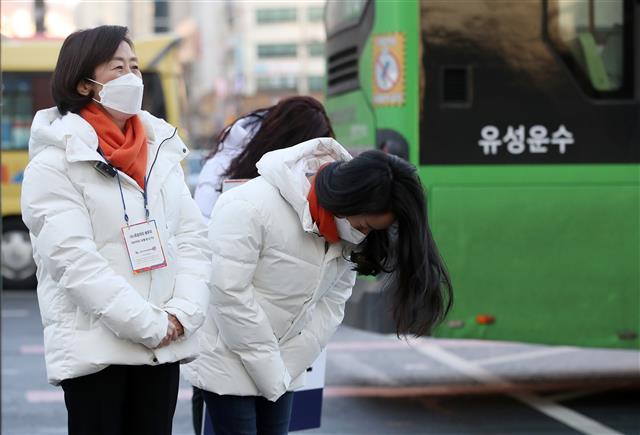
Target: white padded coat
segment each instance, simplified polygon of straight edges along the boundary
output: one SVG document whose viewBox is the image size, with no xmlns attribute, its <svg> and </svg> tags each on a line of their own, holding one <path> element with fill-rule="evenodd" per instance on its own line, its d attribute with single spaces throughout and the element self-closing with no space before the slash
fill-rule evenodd
<svg viewBox="0 0 640 435">
<path fill-rule="evenodd" d="M 221 148 L 213 157 L 206 161 L 199 175 L 196 189 L 194 194 L 194 198 L 205 218 L 209 219 L 214 205 L 220 195 L 220 190 L 225 172 L 228 170 L 231 163 L 245 148 L 248 143 L 260 127 L 260 123 L 257 119 L 245 117 L 233 124 L 229 131 L 227 136 L 221 145 Z"/>
<path fill-rule="evenodd" d="M 149 218 L 156 220 L 168 267 L 134 275 L 121 230 L 125 224 L 121 197 L 116 178 L 107 177 L 94 168 L 95 163 L 105 159 L 97 152 L 98 140 L 94 129 L 80 116 L 72 113 L 62 116 L 55 107 L 37 112 L 32 125 L 29 153 L 31 160 L 26 169 L 22 189 L 23 220 L 29 229 L 37 266 L 38 298 L 44 329 L 45 356 L 48 379 L 54 386 L 66 379 L 94 373 L 111 364 L 150 365 L 194 359 L 199 351 L 196 331 L 203 323 L 209 299 L 210 249 L 206 241 L 206 225 L 185 184 L 180 162 L 189 152 L 172 126 L 146 112 L 139 113 L 147 135 L 148 147 L 147 173 L 157 153 L 157 158 L 148 182 Z M 142 190 L 132 178 L 121 172 L 122 190 L 131 224 L 145 220 Z M 174 314 L 184 326 L 185 336 L 163 348 L 156 348 L 167 332 L 168 312 Z"/>
<path fill-rule="evenodd" d="M 310 140 L 293 147 L 267 153 L 257 164 L 260 176 L 221 195 L 214 208 L 209 226 L 209 242 L 213 249 L 211 282 L 212 292 L 208 315 L 203 328 L 201 357 L 184 367 L 183 374 L 197 387 L 220 394 L 247 396 L 261 396 L 274 401 L 284 393 L 304 385 L 304 373 L 317 357 L 343 319 L 345 303 L 350 296 L 356 275 L 346 258 L 352 245 L 345 242 L 327 244 L 312 221 L 307 200 L 310 185 L 306 175 L 314 173 L 324 163 L 351 158 L 347 151 L 331 137 Z"/>
</svg>

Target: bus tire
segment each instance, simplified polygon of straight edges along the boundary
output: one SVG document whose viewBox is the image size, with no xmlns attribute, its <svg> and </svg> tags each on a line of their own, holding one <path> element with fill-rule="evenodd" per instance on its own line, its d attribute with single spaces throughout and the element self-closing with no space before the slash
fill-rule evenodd
<svg viewBox="0 0 640 435">
<path fill-rule="evenodd" d="M 2 287 L 3 290 L 22 290 L 35 289 L 37 285 L 36 274 L 36 268 L 32 253 L 33 253 L 28 230 L 19 216 L 3 217 L 2 228 L 1 263 Z"/>
</svg>

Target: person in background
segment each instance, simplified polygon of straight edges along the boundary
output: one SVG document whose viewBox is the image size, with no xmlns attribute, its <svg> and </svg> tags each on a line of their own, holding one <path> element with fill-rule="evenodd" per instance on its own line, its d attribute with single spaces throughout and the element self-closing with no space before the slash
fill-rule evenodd
<svg viewBox="0 0 640 435">
<path fill-rule="evenodd" d="M 224 129 L 220 136 L 215 150 L 205 164 L 200 174 L 194 196 L 202 214 L 208 220 L 211 216 L 211 212 L 222 191 L 222 184 L 225 179 L 245 179 L 254 178 L 258 175 L 255 166 L 257 162 L 266 152 L 289 147 L 315 137 L 334 137 L 330 121 L 322 104 L 314 98 L 306 96 L 296 96 L 281 100 L 273 106 L 256 110 L 242 117 Z M 197 435 L 201 434 L 203 401 L 202 392 L 194 386 L 192 400 L 192 410 L 194 430 Z"/>
<path fill-rule="evenodd" d="M 196 332 L 204 321 L 209 298 L 210 248 L 206 240 L 206 225 L 186 186 L 180 162 L 189 153 L 174 127 L 142 110 L 143 83 L 135 52 L 125 26 L 102 26 L 73 33 L 64 40 L 52 80 L 52 92 L 56 107 L 37 112 L 33 121 L 29 146 L 30 161 L 26 169 L 22 189 L 23 219 L 30 232 L 38 278 L 38 300 L 44 326 L 45 359 L 49 383 L 62 386 L 68 417 L 69 435 L 119 434 L 156 435 L 170 434 L 177 399 L 180 363 L 192 360 L 200 353 Z"/>
<path fill-rule="evenodd" d="M 367 151 L 354 158 L 332 137 L 313 139 L 265 154 L 253 169 L 259 176 L 227 192 L 216 202 L 209 225 L 209 242 L 213 251 L 211 283 L 212 292 L 207 319 L 203 328 L 201 357 L 185 367 L 185 375 L 192 384 L 202 389 L 216 435 L 243 434 L 281 435 L 288 432 L 294 390 L 304 384 L 304 373 L 318 356 L 343 319 L 345 304 L 351 293 L 357 272 L 372 276 L 386 271 L 390 303 L 398 334 L 425 335 L 446 316 L 453 299 L 450 280 L 428 225 L 425 195 L 414 166 L 399 158 L 377 151 Z"/>
<path fill-rule="evenodd" d="M 242 152 L 261 124 L 264 111 L 258 110 L 244 116 L 225 128 L 220 134 L 211 153 L 207 156 L 204 164 L 198 176 L 198 181 L 194 194 L 194 198 L 199 207 L 201 212 L 205 219 L 209 219 L 214 205 L 221 193 L 221 186 L 231 162 Z"/>
<path fill-rule="evenodd" d="M 222 184 L 225 179 L 248 179 L 258 176 L 254 165 L 267 152 L 291 146 L 315 137 L 334 137 L 330 121 L 321 103 L 310 96 L 296 96 L 283 99 L 273 106 L 256 110 L 242 117 L 224 129 L 218 140 L 218 144 L 200 173 L 194 197 L 204 217 L 209 219 L 214 205 L 222 191 Z"/>
</svg>

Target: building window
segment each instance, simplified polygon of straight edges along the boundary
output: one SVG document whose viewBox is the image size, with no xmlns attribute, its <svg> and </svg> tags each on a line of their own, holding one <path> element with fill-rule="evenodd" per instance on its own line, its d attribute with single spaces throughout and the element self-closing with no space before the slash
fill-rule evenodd
<svg viewBox="0 0 640 435">
<path fill-rule="evenodd" d="M 308 82 L 308 87 L 309 91 L 324 91 L 325 87 L 325 77 L 323 76 L 311 76 L 307 78 Z"/>
<path fill-rule="evenodd" d="M 324 17 L 324 8 L 322 7 L 312 7 L 307 10 L 307 15 L 308 21 L 313 22 L 315 22 L 322 21 Z"/>
<path fill-rule="evenodd" d="M 272 8 L 270 9 L 257 9 L 256 14 L 257 22 L 263 24 L 273 23 L 292 22 L 296 21 L 297 17 L 297 10 L 294 8 L 278 8 L 276 9 Z"/>
<path fill-rule="evenodd" d="M 316 57 L 320 57 L 324 56 L 324 43 L 322 42 L 312 42 L 307 45 L 307 47 L 309 56 Z"/>
<path fill-rule="evenodd" d="M 297 78 L 294 76 L 273 76 L 271 77 L 258 77 L 257 82 L 257 87 L 258 91 L 291 91 L 297 89 Z"/>
<path fill-rule="evenodd" d="M 154 32 L 159 33 L 168 32 L 170 28 L 169 21 L 169 5 L 167 0 L 154 0 Z"/>
<path fill-rule="evenodd" d="M 296 44 L 264 44 L 262 45 L 258 45 L 257 49 L 257 53 L 259 58 L 274 58 L 297 57 L 297 48 Z"/>
</svg>

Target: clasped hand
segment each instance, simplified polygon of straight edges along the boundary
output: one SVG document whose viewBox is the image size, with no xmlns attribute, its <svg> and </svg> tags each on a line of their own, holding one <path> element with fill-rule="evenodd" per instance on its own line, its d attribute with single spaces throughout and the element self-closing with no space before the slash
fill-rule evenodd
<svg viewBox="0 0 640 435">
<path fill-rule="evenodd" d="M 166 335 L 157 347 L 162 347 L 167 345 L 176 340 L 181 336 L 184 335 L 184 329 L 182 325 L 178 319 L 172 314 L 168 313 L 168 317 L 169 321 Z"/>
</svg>

